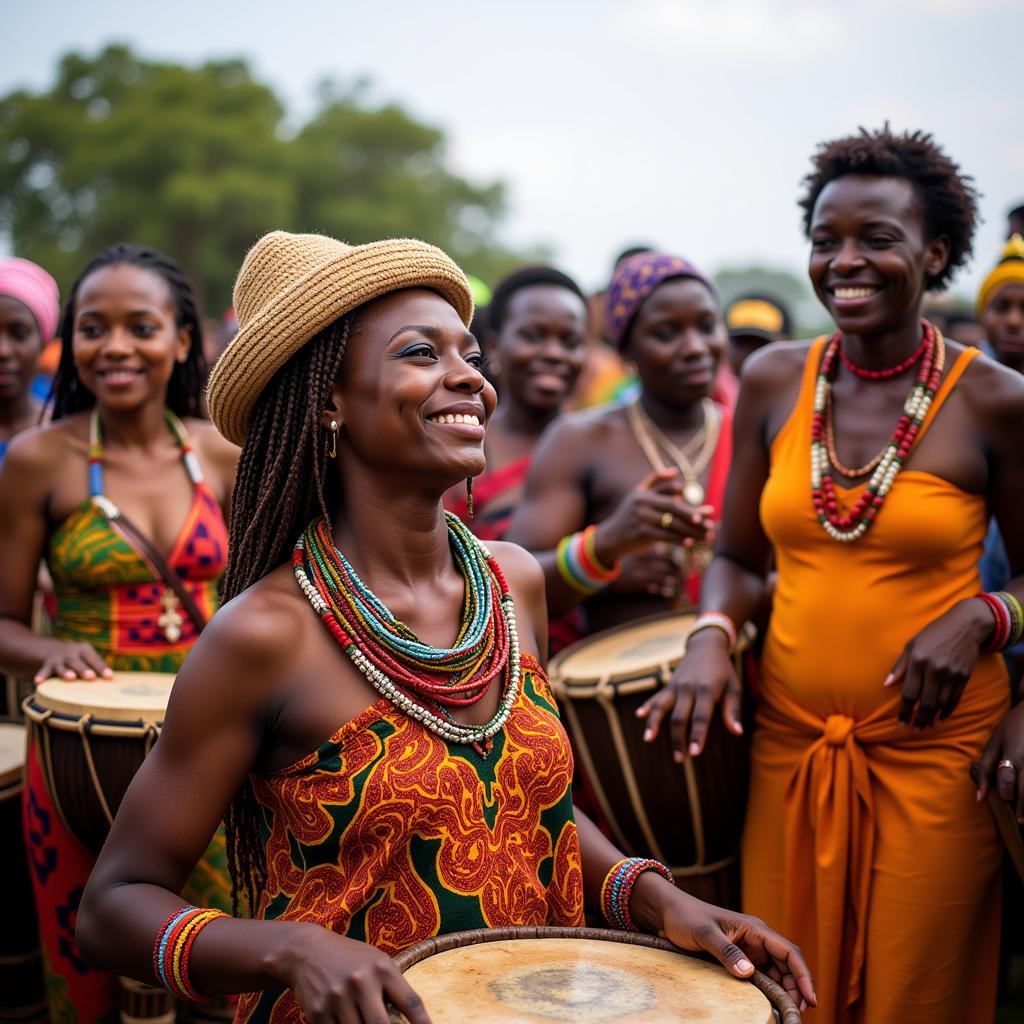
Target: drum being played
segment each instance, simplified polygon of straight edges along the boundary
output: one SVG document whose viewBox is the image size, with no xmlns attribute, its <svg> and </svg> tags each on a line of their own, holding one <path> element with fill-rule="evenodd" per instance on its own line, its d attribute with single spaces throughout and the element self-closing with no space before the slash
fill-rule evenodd
<svg viewBox="0 0 1024 1024">
<path fill-rule="evenodd" d="M 645 721 L 636 717 L 636 710 L 667 681 L 681 658 L 692 615 L 673 612 L 626 624 L 591 636 L 554 656 L 548 672 L 580 771 L 593 794 L 600 819 L 624 853 L 655 858 L 671 867 L 678 885 L 699 898 L 726 907 L 739 908 L 738 857 L 748 782 L 748 742 L 726 731 L 717 708 L 710 724 L 704 753 L 679 765 L 673 763 L 669 723 L 664 722 L 656 742 L 644 743 Z M 741 635 L 736 664 L 749 643 L 749 636 Z"/>
<path fill-rule="evenodd" d="M 4 922 L 0 930 L 0 1020 L 42 1024 L 48 1020 L 48 1014 L 32 889 L 23 838 L 20 799 L 22 793 L 26 746 L 26 731 L 23 725 L 0 722 L 0 862 L 4 887 Z"/>
<path fill-rule="evenodd" d="M 710 1024 L 799 1024 L 800 1014 L 781 986 L 759 973 L 750 981 L 733 978 L 722 966 L 688 956 L 664 940 L 652 936 L 595 929 L 545 928 L 496 928 L 453 933 L 423 942 L 394 957 L 399 967 L 424 1002 L 434 1024 L 546 1024 L 554 1022 L 602 1022 L 606 1024 L 678 1024 L 697 1020 Z"/>
<path fill-rule="evenodd" d="M 110 680 L 64 682 L 53 678 L 39 683 L 34 694 L 25 700 L 23 708 L 39 748 L 47 789 L 64 824 L 85 848 L 97 856 L 128 786 L 158 736 L 175 676 L 168 674 L 119 672 Z"/>
</svg>

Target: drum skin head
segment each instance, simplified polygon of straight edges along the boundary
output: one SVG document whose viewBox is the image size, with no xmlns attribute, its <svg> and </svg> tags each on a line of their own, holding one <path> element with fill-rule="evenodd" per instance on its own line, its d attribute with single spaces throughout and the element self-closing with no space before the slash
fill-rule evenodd
<svg viewBox="0 0 1024 1024">
<path fill-rule="evenodd" d="M 99 679 L 90 681 L 78 680 L 70 682 L 50 678 L 37 685 L 34 696 L 35 704 L 53 711 L 74 716 L 90 715 L 106 721 L 146 722 L 159 723 L 163 720 L 175 676 L 171 674 L 153 673 L 117 672 L 111 680 Z"/>
<path fill-rule="evenodd" d="M 553 1022 L 583 1022 L 599 1024 L 679 1024 L 699 1021 L 703 1024 L 772 1024 L 773 1010 L 766 997 L 751 984 L 731 977 L 722 967 L 673 952 L 589 939 L 547 939 L 497 941 L 462 947 L 435 954 L 409 968 L 404 976 L 423 999 L 434 1024 L 546 1024 Z"/>
<path fill-rule="evenodd" d="M 26 746 L 26 727 L 15 723 L 0 723 L 0 800 L 20 792 L 22 771 L 25 762 Z"/>
</svg>

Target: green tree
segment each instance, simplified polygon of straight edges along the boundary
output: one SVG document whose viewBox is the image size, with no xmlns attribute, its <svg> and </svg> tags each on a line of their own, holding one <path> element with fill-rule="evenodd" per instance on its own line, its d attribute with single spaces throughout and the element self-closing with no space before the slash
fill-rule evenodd
<svg viewBox="0 0 1024 1024">
<path fill-rule="evenodd" d="M 74 53 L 61 59 L 53 87 L 40 93 L 17 91 L 0 98 L 0 224 L 14 251 L 47 266 L 65 289 L 86 260 L 106 245 L 123 240 L 155 245 L 180 261 L 202 290 L 207 308 L 215 313 L 228 304 L 233 281 L 244 252 L 263 233 L 274 228 L 321 231 L 356 243 L 389 235 L 410 235 L 436 242 L 480 277 L 493 277 L 522 258 L 492 241 L 505 207 L 502 185 L 475 186 L 446 169 L 443 133 L 418 122 L 396 105 L 369 105 L 363 88 L 324 87 L 312 120 L 290 135 L 285 129 L 285 109 L 270 87 L 256 80 L 243 60 L 212 61 L 195 68 L 140 59 L 124 46 L 109 46 L 93 59 Z"/>
</svg>

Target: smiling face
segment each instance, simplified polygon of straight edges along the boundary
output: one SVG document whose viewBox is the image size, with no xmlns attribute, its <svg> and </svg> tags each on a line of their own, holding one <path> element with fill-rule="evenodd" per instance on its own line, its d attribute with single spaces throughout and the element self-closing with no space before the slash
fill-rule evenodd
<svg viewBox="0 0 1024 1024">
<path fill-rule="evenodd" d="M 587 308 L 584 302 L 574 291 L 552 284 L 536 284 L 523 287 L 514 293 L 509 302 L 501 330 L 490 334 L 490 343 L 500 364 L 503 391 L 528 408 L 542 414 L 557 411 L 574 385 L 584 364 L 586 353 Z"/>
<path fill-rule="evenodd" d="M 1000 362 L 1019 371 L 1024 369 L 1024 283 L 1009 283 L 1001 286 L 989 301 L 984 310 L 982 321 L 986 336 Z"/>
<path fill-rule="evenodd" d="M 467 330 L 455 310 L 445 299 L 427 289 L 409 289 L 389 294 L 360 308 L 341 376 L 333 391 L 322 421 L 326 427 L 334 417 L 342 424 L 339 450 L 344 474 L 346 460 L 353 457 L 365 464 L 393 470 L 412 477 L 436 479 L 441 489 L 484 470 L 484 430 L 496 404 L 495 391 L 482 374 L 483 357 L 479 343 Z"/>
<path fill-rule="evenodd" d="M 22 302 L 8 295 L 0 295 L 0 402 L 11 402 L 25 394 L 30 386 L 35 375 L 42 346 L 42 341 L 37 323 L 32 313 Z"/>
<path fill-rule="evenodd" d="M 705 285 L 695 279 L 679 278 L 666 281 L 653 291 L 640 307 L 629 330 L 629 338 L 623 354 L 636 364 L 643 391 L 671 404 L 690 405 L 710 394 L 727 339 L 726 331 L 717 302 Z"/>
<path fill-rule="evenodd" d="M 95 395 L 99 405 L 117 411 L 128 411 L 152 402 L 165 403 L 168 383 L 176 363 L 185 362 L 191 339 L 187 329 L 179 328 L 170 290 L 163 278 L 153 271 L 127 264 L 120 264 L 99 269 L 84 279 L 76 293 L 72 348 L 76 367 L 83 384 Z"/>
<path fill-rule="evenodd" d="M 920 202 L 911 181 L 903 178 L 866 175 L 845 175 L 829 183 L 820 193 L 811 217 L 809 275 L 816 294 L 843 333 L 870 335 L 901 329 L 917 321 L 927 282 L 945 266 L 949 248 L 946 238 L 927 239 Z"/>
</svg>

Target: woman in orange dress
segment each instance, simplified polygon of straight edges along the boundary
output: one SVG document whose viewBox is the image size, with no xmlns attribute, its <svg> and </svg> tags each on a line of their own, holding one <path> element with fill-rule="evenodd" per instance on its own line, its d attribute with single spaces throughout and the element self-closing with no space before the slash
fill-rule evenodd
<svg viewBox="0 0 1024 1024">
<path fill-rule="evenodd" d="M 677 756 L 700 754 L 709 716 L 720 699 L 729 718 L 739 714 L 740 690 L 728 657 L 734 626 L 750 617 L 774 551 L 778 580 L 759 686 L 743 859 L 743 907 L 796 937 L 816 973 L 819 1008 L 805 1017 L 816 1024 L 980 1024 L 993 1018 L 996 988 L 1000 844 L 986 807 L 977 801 L 969 770 L 1008 706 L 1007 674 L 996 650 L 1024 628 L 1024 580 L 1012 580 L 1005 594 L 979 596 L 978 562 L 990 513 L 1004 530 L 1015 573 L 1024 568 L 1024 536 L 1018 511 L 1024 498 L 1024 459 L 1018 437 L 1024 410 L 1024 381 L 971 349 L 944 339 L 919 316 L 924 291 L 943 287 L 969 256 L 976 211 L 974 189 L 928 135 L 894 135 L 888 129 L 828 143 L 817 153 L 802 203 L 811 246 L 810 279 L 840 331 L 830 339 L 769 346 L 745 367 L 735 429 L 735 457 L 716 556 L 704 580 L 699 618 L 675 677 L 645 708 L 652 735 L 670 722 Z"/>
</svg>

